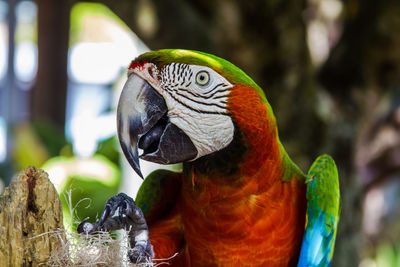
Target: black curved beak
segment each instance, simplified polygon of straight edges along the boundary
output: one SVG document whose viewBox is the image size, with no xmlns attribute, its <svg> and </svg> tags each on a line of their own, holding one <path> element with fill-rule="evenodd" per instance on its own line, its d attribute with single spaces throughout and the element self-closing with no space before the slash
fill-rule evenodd
<svg viewBox="0 0 400 267">
<path fill-rule="evenodd" d="M 131 74 L 126 83 L 120 96 L 117 113 L 118 135 L 123 152 L 130 164 L 139 176 L 143 178 L 139 162 L 139 157 L 146 160 L 163 164 L 171 164 L 181 162 L 195 158 L 197 154 L 197 150 L 188 136 L 180 129 L 170 122 L 167 115 L 168 109 L 163 97 L 157 93 L 147 81 L 135 74 Z M 139 156 L 138 152 L 138 148 L 143 149 L 143 154 Z"/>
</svg>

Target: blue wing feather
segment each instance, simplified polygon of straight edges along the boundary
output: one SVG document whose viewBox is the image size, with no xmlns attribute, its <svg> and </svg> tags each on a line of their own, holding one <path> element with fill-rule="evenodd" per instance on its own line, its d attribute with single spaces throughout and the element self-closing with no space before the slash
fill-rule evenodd
<svg viewBox="0 0 400 267">
<path fill-rule="evenodd" d="M 298 267 L 330 266 L 333 254 L 340 211 L 340 194 L 337 169 L 333 159 L 327 155 L 322 155 L 315 161 L 308 172 L 308 176 L 306 181 L 307 185 L 307 223 L 304 236 L 299 260 Z"/>
</svg>

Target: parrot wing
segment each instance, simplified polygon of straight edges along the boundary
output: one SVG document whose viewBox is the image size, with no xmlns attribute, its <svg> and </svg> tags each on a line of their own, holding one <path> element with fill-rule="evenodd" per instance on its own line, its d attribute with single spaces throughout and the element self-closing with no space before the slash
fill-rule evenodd
<svg viewBox="0 0 400 267">
<path fill-rule="evenodd" d="M 306 181 L 307 187 L 307 217 L 305 233 L 304 234 L 298 267 L 315 266 L 330 266 L 333 254 L 340 211 L 340 193 L 337 168 L 332 158 L 328 155 L 322 155 L 315 160 L 308 173 Z"/>
<path fill-rule="evenodd" d="M 173 172 L 167 170 L 161 169 L 153 172 L 146 177 L 139 190 L 135 200 L 136 204 L 142 211 L 148 224 L 166 216 L 175 206 L 176 202 L 181 186 L 180 173 Z"/>
</svg>

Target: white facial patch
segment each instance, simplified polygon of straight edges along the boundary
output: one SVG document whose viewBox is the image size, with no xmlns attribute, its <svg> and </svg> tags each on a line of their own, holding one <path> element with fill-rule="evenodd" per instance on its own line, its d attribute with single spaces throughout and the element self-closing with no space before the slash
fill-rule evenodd
<svg viewBox="0 0 400 267">
<path fill-rule="evenodd" d="M 165 66 L 157 73 L 158 77 L 151 78 L 146 71 L 149 67 L 156 67 L 151 63 L 146 63 L 138 74 L 145 79 L 162 95 L 166 102 L 168 109 L 168 115 L 170 122 L 174 124 L 188 135 L 198 151 L 197 158 L 220 150 L 224 148 L 232 141 L 234 133 L 234 126 L 227 109 L 227 97 L 233 85 L 223 77 L 212 69 L 204 66 L 182 64 L 178 63 L 172 63 Z"/>
<path fill-rule="evenodd" d="M 200 114 L 189 110 L 180 104 L 176 104 L 173 109 L 170 110 L 168 114 L 171 122 L 187 134 L 197 149 L 198 153 L 196 159 L 200 157 L 222 149 L 226 147 L 233 140 L 234 128 L 231 118 L 225 115 L 211 114 Z"/>
</svg>

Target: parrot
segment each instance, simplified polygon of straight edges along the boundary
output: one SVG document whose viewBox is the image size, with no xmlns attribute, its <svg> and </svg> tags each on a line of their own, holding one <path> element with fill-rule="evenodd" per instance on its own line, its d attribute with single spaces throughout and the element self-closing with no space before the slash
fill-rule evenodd
<svg viewBox="0 0 400 267">
<path fill-rule="evenodd" d="M 123 228 L 128 230 L 131 248 L 127 254 L 132 262 L 148 262 L 160 260 L 172 266 L 330 266 L 333 255 L 340 212 L 340 193 L 337 167 L 332 157 L 326 154 L 318 157 L 305 175 L 291 159 L 279 139 L 276 119 L 263 90 L 242 70 L 226 60 L 204 52 L 180 49 L 162 49 L 142 54 L 132 61 L 128 69 L 128 77 L 121 94 L 117 110 L 117 131 L 123 153 L 135 172 L 143 178 L 139 159 L 162 164 L 182 163 L 182 171 L 155 170 L 144 179 L 135 200 L 122 192 L 109 199 L 99 220 L 93 224 L 84 219 L 77 228 L 78 232 L 90 234 L 100 231 L 110 231 Z"/>
</svg>

